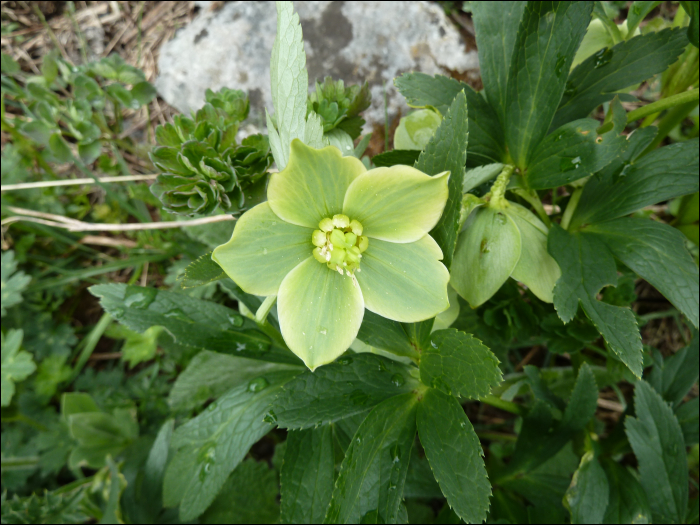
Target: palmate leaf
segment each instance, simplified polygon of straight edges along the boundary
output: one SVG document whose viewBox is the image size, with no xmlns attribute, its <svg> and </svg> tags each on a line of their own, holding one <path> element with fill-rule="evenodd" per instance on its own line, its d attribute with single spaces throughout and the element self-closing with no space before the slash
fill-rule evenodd
<svg viewBox="0 0 700 525">
<path fill-rule="evenodd" d="M 1 334 L 1 400 L 0 404 L 4 407 L 9 405 L 15 392 L 15 383 L 23 381 L 36 370 L 36 365 L 32 359 L 32 355 L 28 352 L 20 350 L 23 334 L 22 330 L 10 330 L 5 334 Z"/>
<path fill-rule="evenodd" d="M 164 504 L 171 507 L 179 504 L 181 521 L 190 521 L 203 513 L 212 502 L 225 483 L 230 474 L 245 456 L 252 445 L 273 428 L 273 424 L 263 420 L 271 401 L 285 383 L 294 377 L 295 372 L 270 372 L 232 389 L 196 418 L 189 421 L 174 431 L 171 447 L 178 450 L 167 468 L 164 483 Z"/>
<path fill-rule="evenodd" d="M 634 314 L 629 308 L 618 307 L 598 301 L 596 297 L 603 287 L 617 284 L 617 271 L 614 259 L 607 247 L 598 236 L 584 232 L 571 233 L 554 224 L 550 230 L 548 240 L 548 251 L 557 262 L 562 273 L 554 288 L 554 305 L 561 320 L 568 324 L 577 313 L 579 303 L 587 316 L 601 333 L 612 350 L 629 369 L 639 378 L 642 374 L 642 350 L 641 339 Z"/>
<path fill-rule="evenodd" d="M 577 66 L 569 75 L 564 93 L 551 126 L 556 128 L 570 121 L 587 117 L 591 111 L 599 105 L 612 99 L 618 91 L 648 79 L 662 72 L 675 62 L 686 46 L 687 39 L 682 29 L 676 28 L 641 35 L 620 43 L 613 47 L 594 54 Z"/>
<path fill-rule="evenodd" d="M 281 428 L 302 429 L 326 424 L 364 412 L 373 406 L 391 397 L 408 392 L 416 388 L 418 382 L 409 375 L 410 369 L 405 365 L 378 355 L 365 353 L 361 354 L 341 356 L 336 362 L 319 368 L 315 372 L 307 371 L 287 384 L 272 405 L 272 414 Z"/>
<path fill-rule="evenodd" d="M 182 345 L 268 361 L 292 364 L 300 364 L 299 360 L 287 350 L 272 346 L 268 336 L 257 330 L 257 325 L 237 312 L 221 305 L 193 298 L 183 294 L 142 287 L 111 283 L 113 284 L 97 285 L 90 288 L 91 293 L 100 298 L 101 305 L 109 314 L 132 330 L 142 333 L 154 325 L 162 326 Z"/>
<path fill-rule="evenodd" d="M 675 228 L 649 219 L 625 217 L 592 225 L 584 230 L 588 233 L 594 233 L 600 237 L 614 256 L 637 274 L 654 286 L 697 327 L 699 320 L 699 291 L 698 269 L 685 246 L 685 236 Z"/>
<path fill-rule="evenodd" d="M 24 288 L 26 288 L 32 278 L 21 271 L 17 272 L 17 263 L 14 259 L 14 251 L 9 250 L 2 253 L 0 267 L 1 274 L 0 279 L 0 297 L 1 299 L 0 312 L 1 317 L 6 314 L 6 309 L 23 301 L 21 293 Z"/>
<path fill-rule="evenodd" d="M 319 523 L 323 521 L 331 498 L 334 482 L 335 468 L 332 425 L 326 425 L 318 428 L 294 431 L 288 431 L 281 475 L 280 485 L 281 501 L 280 521 L 284 523 Z"/>
<path fill-rule="evenodd" d="M 646 493 L 654 518 L 654 522 L 669 523 L 683 523 L 686 514 L 688 495 L 688 469 L 683 436 L 679 423 L 667 403 L 645 381 L 637 381 L 634 399 L 636 418 L 628 416 L 625 420 L 625 429 L 631 446 L 639 463 L 640 482 Z"/>
<path fill-rule="evenodd" d="M 565 87 L 566 77 L 577 49 L 585 33 L 591 17 L 594 2 L 529 2 L 525 8 L 515 42 L 507 81 L 504 131 L 511 156 L 517 166 L 523 169 L 528 165 L 531 153 L 548 132 Z"/>
<path fill-rule="evenodd" d="M 468 135 L 467 102 L 464 92 L 460 92 L 453 101 L 438 128 L 417 161 L 415 167 L 424 173 L 434 176 L 449 170 L 448 197 L 442 215 L 430 234 L 440 247 L 443 254 L 443 263 L 446 268 L 450 268 L 457 239 L 461 205 L 464 170 L 467 154 Z"/>
<path fill-rule="evenodd" d="M 586 184 L 570 224 L 572 230 L 588 224 L 601 222 L 624 216 L 646 206 L 698 191 L 699 187 L 698 175 L 698 138 L 660 148 L 640 158 L 635 159 L 641 145 L 651 141 L 653 131 L 638 130 L 630 138 L 630 146 L 620 159 L 609 166 Z"/>
<path fill-rule="evenodd" d="M 505 113 L 508 78 L 514 45 L 516 40 L 521 19 L 527 3 L 523 1 L 495 2 L 485 1 L 473 3 L 472 9 L 482 78 L 487 99 L 498 115 L 501 124 L 505 123 Z"/>
<path fill-rule="evenodd" d="M 342 464 L 324 523 L 401 523 L 400 510 L 411 451 L 416 433 L 416 415 L 417 395 L 412 392 L 393 397 L 376 406 L 362 423 L 353 437 Z"/>
<path fill-rule="evenodd" d="M 469 523 L 480 523 L 486 518 L 491 490 L 483 460 L 483 450 L 470 422 L 459 403 L 455 398 L 434 389 L 427 389 L 418 405 L 417 424 L 419 436 L 432 470 L 448 503 L 461 519 Z"/>
</svg>

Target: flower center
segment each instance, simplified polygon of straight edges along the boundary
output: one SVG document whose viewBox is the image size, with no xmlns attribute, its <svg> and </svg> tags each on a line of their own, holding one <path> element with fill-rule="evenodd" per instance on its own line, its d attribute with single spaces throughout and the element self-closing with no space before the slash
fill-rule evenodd
<svg viewBox="0 0 700 525">
<path fill-rule="evenodd" d="M 325 218 L 320 221 L 318 230 L 313 231 L 312 241 L 314 245 L 313 254 L 314 258 L 321 263 L 325 263 L 332 270 L 338 271 L 341 275 L 345 274 L 354 277 L 354 271 L 360 271 L 360 260 L 369 243 L 369 238 L 362 236 L 363 226 L 358 220 L 351 220 L 346 215 L 339 214 L 329 218 Z"/>
</svg>

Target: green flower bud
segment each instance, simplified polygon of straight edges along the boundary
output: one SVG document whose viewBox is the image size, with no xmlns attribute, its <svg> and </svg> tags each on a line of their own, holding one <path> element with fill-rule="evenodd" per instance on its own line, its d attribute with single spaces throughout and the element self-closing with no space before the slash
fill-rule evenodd
<svg viewBox="0 0 700 525">
<path fill-rule="evenodd" d="M 362 224 L 358 221 L 353 219 L 350 223 L 350 229 L 351 227 L 353 233 L 357 236 L 361 236 L 363 232 L 363 228 Z"/>
<path fill-rule="evenodd" d="M 326 243 L 326 235 L 323 231 L 319 230 L 315 230 L 312 235 L 312 242 L 315 246 L 320 247 L 324 246 Z"/>
<path fill-rule="evenodd" d="M 361 253 L 365 251 L 368 247 L 369 243 L 369 239 L 364 236 L 360 236 L 362 237 L 359 237 L 358 247 Z"/>
<path fill-rule="evenodd" d="M 322 231 L 326 232 L 330 232 L 333 231 L 334 226 L 333 225 L 333 221 L 329 218 L 323 218 L 319 223 L 319 227 Z"/>
<path fill-rule="evenodd" d="M 350 219 L 349 219 L 348 215 L 338 214 L 333 216 L 333 225 L 337 228 L 339 228 L 343 229 L 348 227 L 350 223 Z"/>
<path fill-rule="evenodd" d="M 355 233 L 350 232 L 346 233 L 345 233 L 344 237 L 347 247 L 351 247 L 355 245 L 357 239 L 357 235 Z"/>
</svg>

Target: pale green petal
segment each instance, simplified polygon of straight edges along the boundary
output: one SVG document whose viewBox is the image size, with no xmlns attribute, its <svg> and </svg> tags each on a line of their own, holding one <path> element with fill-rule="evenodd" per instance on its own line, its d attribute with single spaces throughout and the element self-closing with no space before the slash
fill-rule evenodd
<svg viewBox="0 0 700 525">
<path fill-rule="evenodd" d="M 493 296 L 508 278 L 519 260 L 521 251 L 521 239 L 519 229 L 513 220 L 501 210 L 485 206 L 473 211 L 468 220 L 464 231 L 460 234 L 451 270 L 451 284 L 460 295 L 475 309 Z"/>
<path fill-rule="evenodd" d="M 371 238 L 394 242 L 407 243 L 419 240 L 436 225 L 443 211 L 448 195 L 448 172 L 431 177 L 412 167 L 398 165 L 389 168 L 383 167 L 373 169 L 356 178 L 347 191 L 342 212 L 352 219 L 358 220 L 364 227 L 364 235 Z"/>
<path fill-rule="evenodd" d="M 525 284 L 539 299 L 545 302 L 552 303 L 554 285 L 561 275 L 560 267 L 547 251 L 547 239 L 548 231 L 544 223 L 531 212 L 518 204 L 511 203 L 505 211 L 515 222 L 521 234 L 521 253 L 520 258 L 510 277 Z"/>
<path fill-rule="evenodd" d="M 268 187 L 268 201 L 272 210 L 281 218 L 290 223 L 316 229 L 321 219 L 342 213 L 345 194 L 352 181 L 367 170 L 356 157 L 342 157 L 341 153 L 335 146 L 329 146 L 319 150 L 311 148 L 298 140 L 292 140 L 290 158 L 285 169 L 271 176 Z"/>
<path fill-rule="evenodd" d="M 311 242 L 312 230 L 285 222 L 272 212 L 267 202 L 256 206 L 242 215 L 238 221 L 230 240 L 213 251 L 212 258 L 245 292 L 256 295 L 276 295 L 283 278 L 302 261 L 309 257 L 314 247 Z"/>
<path fill-rule="evenodd" d="M 361 260 L 360 271 L 355 274 L 362 290 L 366 308 L 386 318 L 402 322 L 416 322 L 431 318 L 449 307 L 447 288 L 450 274 L 441 262 L 442 252 L 430 235 L 424 235 L 420 240 L 410 243 L 395 243 L 372 239 L 368 248 Z"/>
<path fill-rule="evenodd" d="M 282 334 L 288 346 L 312 371 L 317 367 L 331 362 L 348 349 L 358 333 L 364 313 L 364 305 L 362 293 L 349 276 L 342 276 L 311 257 L 300 264 L 285 277 L 279 290 L 278 303 L 278 314 Z"/>
</svg>

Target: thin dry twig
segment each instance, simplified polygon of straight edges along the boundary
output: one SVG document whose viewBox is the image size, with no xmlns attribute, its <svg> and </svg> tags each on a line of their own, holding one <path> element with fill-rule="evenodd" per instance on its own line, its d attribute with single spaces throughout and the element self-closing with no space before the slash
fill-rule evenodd
<svg viewBox="0 0 700 525">
<path fill-rule="evenodd" d="M 78 179 L 72 179 L 49 181 L 42 181 L 26 183 L 21 183 L 4 185 L 0 185 L 0 192 L 28 189 L 34 189 L 50 187 L 95 184 L 95 179 L 89 178 L 80 178 Z M 159 174 L 145 174 L 141 175 L 109 176 L 97 178 L 97 182 L 102 183 L 109 183 L 139 181 L 154 180 Z"/>
<path fill-rule="evenodd" d="M 236 220 L 236 217 L 229 215 L 220 215 L 184 221 L 171 221 L 148 223 L 110 224 L 98 224 L 85 222 L 58 215 L 9 206 L 8 210 L 19 215 L 9 217 L 1 221 L 0 225 L 4 226 L 21 221 L 38 223 L 68 230 L 72 232 L 95 231 L 135 231 L 161 229 L 168 229 L 194 226 L 219 222 Z"/>
</svg>

